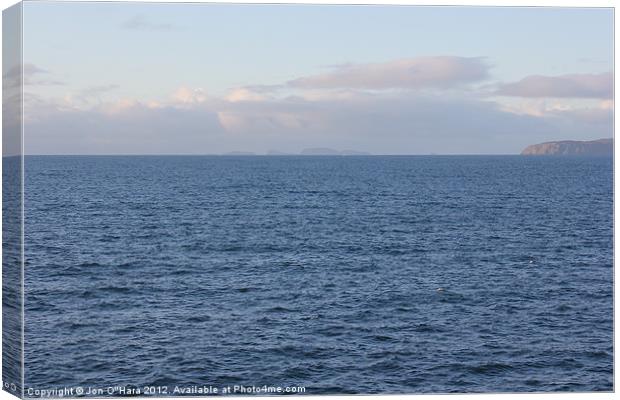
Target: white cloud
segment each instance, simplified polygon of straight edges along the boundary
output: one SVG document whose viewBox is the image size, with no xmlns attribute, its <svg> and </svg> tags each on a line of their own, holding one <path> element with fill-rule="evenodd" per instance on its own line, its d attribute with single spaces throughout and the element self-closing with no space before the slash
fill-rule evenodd
<svg viewBox="0 0 620 400">
<path fill-rule="evenodd" d="M 575 122 L 581 122 L 599 125 L 606 125 L 611 127 L 613 123 L 612 119 L 614 106 L 613 105 L 613 100 L 606 100 L 598 101 L 594 99 L 583 100 L 571 99 L 522 98 L 517 101 L 504 102 L 500 103 L 500 108 L 504 111 L 520 115 L 527 115 L 544 118 L 558 118 L 568 120 Z"/>
<path fill-rule="evenodd" d="M 288 86 L 302 88 L 339 88 L 379 90 L 384 89 L 407 89 L 446 88 L 465 84 L 480 81 L 488 77 L 488 67 L 480 57 L 434 56 L 436 57 L 419 57 L 379 63 L 363 64 L 351 64 L 336 66 L 332 72 L 300 78 L 288 82 Z"/>
<path fill-rule="evenodd" d="M 498 87 L 495 93 L 497 95 L 505 96 L 549 98 L 588 98 L 609 99 L 613 97 L 613 76 L 612 72 L 608 72 L 597 74 L 572 74 L 557 76 L 551 76 L 533 75 L 525 77 L 518 82 L 503 84 Z"/>
<path fill-rule="evenodd" d="M 613 129 L 613 103 L 607 99 L 599 100 L 502 97 L 497 100 L 452 88 L 479 79 L 487 72 L 480 59 L 463 59 L 456 57 L 435 57 L 411 64 L 397 62 L 360 66 L 338 67 L 335 71 L 322 77 L 301 78 L 288 85 L 250 86 L 232 89 L 223 96 L 210 96 L 201 88 L 180 87 L 165 100 L 124 98 L 113 101 L 102 96 L 115 89 L 114 85 L 93 86 L 63 99 L 47 99 L 33 95 L 26 98 L 28 152 L 41 154 L 164 153 L 205 154 L 239 150 L 262 151 L 278 149 L 296 152 L 306 147 L 328 147 L 394 154 L 455 153 L 517 153 L 528 144 L 559 139 L 588 139 L 612 136 Z M 336 79 L 347 70 L 353 74 L 342 81 Z M 445 90 L 390 90 L 397 87 L 406 89 L 429 88 Z M 471 70 L 461 67 L 471 61 Z M 430 72 L 431 64 L 439 68 Z"/>
<path fill-rule="evenodd" d="M 207 96 L 205 91 L 201 88 L 192 89 L 185 87 L 181 87 L 174 92 L 172 96 L 173 101 L 185 105 L 189 104 L 202 103 L 207 100 Z"/>
<path fill-rule="evenodd" d="M 601 101 L 600 106 L 600 108 L 608 110 L 614 110 L 614 101 L 611 99 L 607 99 L 609 100 L 605 100 Z"/>
<path fill-rule="evenodd" d="M 248 101 L 262 101 L 268 98 L 263 94 L 253 90 L 247 87 L 242 87 L 240 88 L 236 88 L 230 91 L 225 97 L 226 100 L 231 102 Z"/>
</svg>

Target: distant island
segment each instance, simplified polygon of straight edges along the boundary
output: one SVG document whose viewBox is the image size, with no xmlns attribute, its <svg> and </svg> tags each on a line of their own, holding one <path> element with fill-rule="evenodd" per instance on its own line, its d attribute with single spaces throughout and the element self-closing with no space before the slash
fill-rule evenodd
<svg viewBox="0 0 620 400">
<path fill-rule="evenodd" d="M 296 155 L 319 156 L 361 156 L 372 155 L 371 153 L 353 150 L 342 150 L 342 151 L 329 148 L 307 148 L 298 153 L 288 153 L 275 150 L 269 150 L 263 155 L 274 156 L 287 156 Z M 261 155 L 253 152 L 241 151 L 233 151 L 222 154 L 228 156 L 250 156 Z"/>
<path fill-rule="evenodd" d="M 232 151 L 230 152 L 225 153 L 222 155 L 239 156 L 252 156 L 257 154 L 253 152 L 241 151 Z"/>
<path fill-rule="evenodd" d="M 301 151 L 300 155 L 371 155 L 370 153 L 352 150 L 343 150 L 341 151 L 329 148 L 308 148 Z"/>
<path fill-rule="evenodd" d="M 598 139 L 600 140 L 588 141 L 560 141 L 548 142 L 527 146 L 521 153 L 521 155 L 567 155 L 590 156 L 613 156 L 613 139 Z"/>
</svg>

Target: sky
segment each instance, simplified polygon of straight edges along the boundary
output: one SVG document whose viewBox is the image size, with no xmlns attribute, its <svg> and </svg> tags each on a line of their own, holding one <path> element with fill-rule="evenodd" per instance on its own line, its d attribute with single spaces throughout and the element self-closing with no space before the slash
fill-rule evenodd
<svg viewBox="0 0 620 400">
<path fill-rule="evenodd" d="M 561 8 L 281 5 L 25 2 L 23 12 L 24 114 L 25 150 L 26 154 L 218 154 L 234 151 L 299 153 L 303 148 L 324 147 L 362 151 L 378 154 L 516 154 L 529 144 L 555 140 L 591 140 L 613 135 L 613 10 L 601 8 Z"/>
</svg>

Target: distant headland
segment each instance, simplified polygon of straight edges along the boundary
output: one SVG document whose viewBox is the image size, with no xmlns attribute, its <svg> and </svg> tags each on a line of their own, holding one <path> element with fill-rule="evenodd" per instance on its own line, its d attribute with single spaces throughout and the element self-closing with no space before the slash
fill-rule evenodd
<svg viewBox="0 0 620 400">
<path fill-rule="evenodd" d="M 548 142 L 527 146 L 521 153 L 521 155 L 566 155 L 589 156 L 613 156 L 613 139 L 598 139 L 600 140 L 586 141 L 558 141 Z"/>
<path fill-rule="evenodd" d="M 334 156 L 350 156 L 373 155 L 370 153 L 361 151 L 351 150 L 337 150 L 329 148 L 307 148 L 298 153 L 289 153 L 283 152 L 276 150 L 270 150 L 265 153 L 265 155 L 276 156 L 308 155 L 317 156 L 315 155 L 327 156 L 325 155 Z M 257 153 L 244 151 L 233 151 L 232 152 L 224 153 L 223 155 L 243 156 L 262 155 Z"/>
</svg>

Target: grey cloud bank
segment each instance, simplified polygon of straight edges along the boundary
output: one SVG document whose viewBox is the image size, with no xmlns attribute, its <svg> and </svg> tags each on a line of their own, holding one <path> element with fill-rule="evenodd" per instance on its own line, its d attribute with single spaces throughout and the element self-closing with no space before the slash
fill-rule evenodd
<svg viewBox="0 0 620 400">
<path fill-rule="evenodd" d="M 586 98 L 609 99 L 613 98 L 613 74 L 609 72 L 597 74 L 571 74 L 553 77 L 537 75 L 528 76 L 517 82 L 501 85 L 495 93 L 499 95 L 525 97 L 544 97 L 567 98 Z"/>
<path fill-rule="evenodd" d="M 14 88 L 19 87 L 23 84 L 24 86 L 43 85 L 63 85 L 64 83 L 58 80 L 52 79 L 45 79 L 45 76 L 50 74 L 49 71 L 31 63 L 25 63 L 22 65 L 16 65 L 11 68 L 5 73 L 3 75 L 3 88 Z"/>
<path fill-rule="evenodd" d="M 337 66 L 329 73 L 303 77 L 277 85 L 240 87 L 222 96 L 208 96 L 208 90 L 181 88 L 164 101 L 112 98 L 119 87 L 113 83 L 87 87 L 61 99 L 45 98 L 28 89 L 25 95 L 25 114 L 26 154 L 218 154 L 241 150 L 263 154 L 273 148 L 288 153 L 299 153 L 300 149 L 325 147 L 357 150 L 374 154 L 515 154 L 528 144 L 552 140 L 569 139 L 580 140 L 611 136 L 613 131 L 613 104 L 607 100 L 611 92 L 612 74 L 574 74 L 555 77 L 529 76 L 518 82 L 503 85 L 492 95 L 528 97 L 582 97 L 606 100 L 599 105 L 594 104 L 566 107 L 561 104 L 531 112 L 526 109 L 513 109 L 473 87 L 461 90 L 468 85 L 489 80 L 487 65 L 482 57 L 437 56 L 405 59 L 381 63 Z"/>
<path fill-rule="evenodd" d="M 522 115 L 503 111 L 494 102 L 459 98 L 401 94 L 349 100 L 308 100 L 297 98 L 263 101 L 231 102 L 219 101 L 152 107 L 138 103 L 123 107 L 103 106 L 97 109 L 53 112 L 26 123 L 26 153 L 33 154 L 213 154 L 242 149 L 260 154 L 274 148 L 296 154 L 300 149 L 314 147 L 351 148 L 376 154 L 485 154 L 516 153 L 527 144 L 548 140 L 585 138 L 610 136 L 612 116 L 610 109 L 593 120 L 565 110 L 563 116 L 552 115 L 545 117 Z"/>
<path fill-rule="evenodd" d="M 101 108 L 93 110 L 69 110 L 49 113 L 38 118 L 27 120 L 24 127 L 26 154 L 183 154 L 208 152 L 212 142 L 219 142 L 218 136 L 223 133 L 216 115 L 205 110 L 194 110 L 170 107 L 153 109 L 140 104 L 136 104 L 118 111 Z"/>
</svg>

